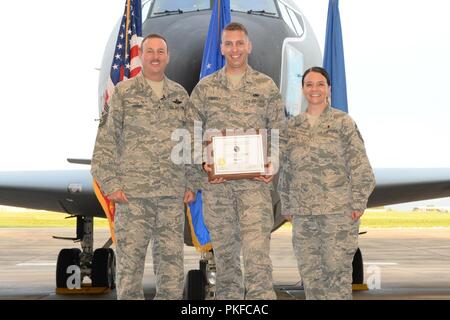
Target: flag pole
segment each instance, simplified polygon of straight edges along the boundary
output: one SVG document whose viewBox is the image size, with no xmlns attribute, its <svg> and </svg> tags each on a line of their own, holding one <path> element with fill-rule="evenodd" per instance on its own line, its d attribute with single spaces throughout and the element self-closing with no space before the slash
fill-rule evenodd
<svg viewBox="0 0 450 320">
<path fill-rule="evenodd" d="M 218 31 L 218 37 L 220 37 L 221 27 L 220 21 L 221 17 L 220 13 L 222 12 L 220 12 L 221 6 L 221 0 L 218 0 L 218 17 L 217 17 L 218 19 L 217 24 L 218 28 L 217 33 Z"/>
<path fill-rule="evenodd" d="M 128 32 L 130 20 L 130 0 L 127 0 L 126 22 L 125 37 L 125 49 L 124 51 L 125 55 L 127 54 L 128 50 Z M 127 58 L 125 57 L 124 57 L 125 59 Z"/>
<path fill-rule="evenodd" d="M 125 71 L 124 65 L 129 57 L 130 66 L 125 68 L 130 70 L 127 78 L 131 78 L 135 76 L 139 73 L 140 67 L 138 62 L 139 58 L 138 51 L 138 43 L 127 44 L 129 39 L 133 42 L 133 36 L 142 37 L 142 30 L 141 11 L 142 9 L 140 0 L 126 0 L 125 7 L 121 16 L 120 26 L 117 37 L 113 59 L 110 69 L 110 74 L 104 94 L 104 101 L 102 114 L 108 111 L 108 101 L 111 97 L 115 86 L 124 79 Z M 115 233 L 114 224 L 115 206 L 114 201 L 110 201 L 102 191 L 101 186 L 93 175 L 94 192 L 108 220 L 110 228 L 111 238 L 115 243 Z M 131 34 L 127 33 L 130 29 Z M 133 8 L 130 7 L 133 2 Z M 125 36 L 122 35 L 125 31 Z"/>
</svg>

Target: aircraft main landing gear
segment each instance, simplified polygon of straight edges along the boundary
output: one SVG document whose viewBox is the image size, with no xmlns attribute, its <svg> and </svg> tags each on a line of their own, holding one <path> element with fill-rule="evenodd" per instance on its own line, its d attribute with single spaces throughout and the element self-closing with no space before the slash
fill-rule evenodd
<svg viewBox="0 0 450 320">
<path fill-rule="evenodd" d="M 76 238 L 53 237 L 57 239 L 71 240 L 75 242 L 81 242 L 82 251 L 78 248 L 66 249 L 62 249 L 58 255 L 56 271 L 56 292 L 60 294 L 91 293 L 100 293 L 107 292 L 115 288 L 115 273 L 116 263 L 114 251 L 109 247 L 113 243 L 110 238 L 104 246 L 93 251 L 93 217 L 77 216 L 77 234 Z M 91 284 L 83 284 L 83 280 L 86 276 L 91 279 Z"/>
<path fill-rule="evenodd" d="M 364 280 L 364 273 L 363 260 L 361 251 L 358 247 L 353 258 L 352 267 L 353 267 L 352 278 L 352 284 L 363 284 Z"/>
<path fill-rule="evenodd" d="M 216 269 L 214 259 L 214 254 L 212 250 L 208 252 L 202 253 L 201 259 L 199 263 L 199 269 L 191 270 L 187 273 L 185 285 L 185 291 L 184 295 L 186 300 L 207 300 L 214 299 L 215 297 Z"/>
</svg>

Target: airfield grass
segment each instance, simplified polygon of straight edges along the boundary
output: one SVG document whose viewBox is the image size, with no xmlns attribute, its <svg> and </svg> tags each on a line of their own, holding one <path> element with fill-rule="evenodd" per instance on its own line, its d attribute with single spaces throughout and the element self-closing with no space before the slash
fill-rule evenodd
<svg viewBox="0 0 450 320">
<path fill-rule="evenodd" d="M 430 212 L 409 212 L 387 211 L 376 211 L 366 210 L 361 220 L 361 228 L 421 228 L 444 227 L 450 227 L 450 213 Z M 36 227 L 76 227 L 76 218 L 65 219 L 66 215 L 61 213 L 41 211 L 21 212 L 0 212 L 0 228 L 19 228 L 24 227 L 29 228 Z M 98 218 L 94 218 L 94 227 L 107 228 L 108 224 L 107 219 Z M 291 224 L 285 224 L 285 227 L 289 227 Z"/>
<path fill-rule="evenodd" d="M 435 211 L 430 212 L 402 211 L 374 211 L 367 209 L 361 219 L 360 229 L 375 228 L 429 228 L 450 227 L 450 213 L 443 213 Z"/>
<path fill-rule="evenodd" d="M 56 227 L 76 227 L 76 218 L 70 218 L 66 219 L 67 215 L 58 212 L 40 211 L 12 212 L 0 212 L 0 228 L 11 228 Z M 94 227 L 108 227 L 108 223 L 107 219 L 99 218 L 94 218 Z"/>
<path fill-rule="evenodd" d="M 411 211 L 407 212 L 385 211 L 380 212 L 367 210 L 361 218 L 361 227 L 372 228 L 421 228 L 444 227 L 450 227 L 450 213 L 444 213 L 435 211 L 427 212 L 421 212 Z"/>
</svg>

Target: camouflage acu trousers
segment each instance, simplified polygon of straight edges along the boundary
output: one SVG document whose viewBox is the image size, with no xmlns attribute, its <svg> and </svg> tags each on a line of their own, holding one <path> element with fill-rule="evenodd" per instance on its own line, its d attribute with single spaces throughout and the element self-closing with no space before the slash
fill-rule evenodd
<svg viewBox="0 0 450 320">
<path fill-rule="evenodd" d="M 354 223 L 351 217 L 351 213 L 343 214 L 309 215 L 294 215 L 293 220 L 292 238 L 294 250 L 297 259 L 299 271 L 301 277 L 305 288 L 306 299 L 352 299 L 352 261 L 358 245 L 358 241 L 359 221 Z"/>
<path fill-rule="evenodd" d="M 216 299 L 222 300 L 235 299 L 277 299 L 273 288 L 272 267 L 270 256 L 270 237 L 273 226 L 273 216 L 270 192 L 266 187 L 250 190 L 233 190 L 232 181 L 221 184 L 209 185 L 204 192 L 204 218 L 210 233 L 214 252 L 217 272 L 216 285 Z M 245 273 L 243 282 L 240 257 L 241 248 Z"/>
<path fill-rule="evenodd" d="M 147 249 L 150 241 L 152 241 L 152 249 L 154 269 L 156 280 L 156 292 L 155 299 L 182 299 L 184 279 L 183 261 L 184 229 L 184 209 L 181 197 L 159 197 L 147 199 L 129 199 L 128 204 L 120 204 L 116 206 L 115 225 L 117 265 L 116 283 L 117 299 L 144 299 L 142 283 Z"/>
</svg>

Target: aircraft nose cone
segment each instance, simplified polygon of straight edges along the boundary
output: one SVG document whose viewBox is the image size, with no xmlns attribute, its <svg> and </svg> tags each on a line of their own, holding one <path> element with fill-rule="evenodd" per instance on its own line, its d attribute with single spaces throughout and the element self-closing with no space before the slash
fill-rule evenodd
<svg viewBox="0 0 450 320">
<path fill-rule="evenodd" d="M 167 39 L 170 57 L 170 62 L 166 70 L 166 75 L 171 79 L 181 84 L 190 93 L 199 79 L 203 53 L 204 43 L 209 25 L 210 11 L 198 13 L 186 13 L 148 19 L 143 23 L 143 36 L 152 33 L 159 33 Z"/>
</svg>

